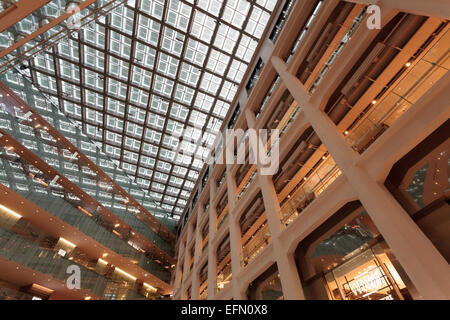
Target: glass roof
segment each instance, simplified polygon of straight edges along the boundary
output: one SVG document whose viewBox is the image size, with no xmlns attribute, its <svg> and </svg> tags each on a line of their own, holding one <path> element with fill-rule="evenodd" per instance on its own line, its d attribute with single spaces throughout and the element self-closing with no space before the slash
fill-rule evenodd
<svg viewBox="0 0 450 320">
<path fill-rule="evenodd" d="M 29 61 L 31 74 L 34 84 L 43 92 L 50 95 L 63 113 L 80 126 L 89 138 L 100 143 L 104 152 L 110 157 L 146 191 L 168 213 L 177 216 L 182 213 L 192 190 L 245 72 L 276 4 L 277 0 L 130 0 L 66 37 L 51 48 L 39 52 Z"/>
</svg>

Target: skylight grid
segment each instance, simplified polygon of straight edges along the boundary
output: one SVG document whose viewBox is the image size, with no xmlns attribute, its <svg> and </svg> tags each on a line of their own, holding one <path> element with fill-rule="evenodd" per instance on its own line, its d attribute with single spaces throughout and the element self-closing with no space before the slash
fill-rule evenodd
<svg viewBox="0 0 450 320">
<path fill-rule="evenodd" d="M 81 125 L 85 134 L 102 145 L 104 151 L 128 173 L 133 175 L 137 184 L 146 190 L 170 214 L 181 214 L 228 111 L 249 63 L 277 1 L 273 0 L 135 0 L 119 7 L 110 14 L 99 19 L 72 37 L 62 40 L 55 49 L 50 49 L 35 57 L 30 64 L 31 73 L 34 81 L 45 93 L 53 97 L 67 116 Z"/>
</svg>

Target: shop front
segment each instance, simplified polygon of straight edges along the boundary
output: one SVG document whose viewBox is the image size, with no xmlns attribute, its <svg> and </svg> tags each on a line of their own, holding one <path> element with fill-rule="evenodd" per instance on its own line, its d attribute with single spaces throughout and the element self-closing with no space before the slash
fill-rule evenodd
<svg viewBox="0 0 450 320">
<path fill-rule="evenodd" d="M 354 202 L 345 206 L 301 242 L 297 248 L 295 256 L 306 299 L 323 300 L 406 300 L 412 299 L 416 294 L 416 290 L 393 253 L 386 243 L 371 219 L 358 202 Z"/>
<path fill-rule="evenodd" d="M 402 292 L 408 297 L 406 287 L 389 258 L 384 252 L 380 243 L 364 251 L 350 260 L 343 263 L 324 275 L 324 279 L 326 283 L 330 299 L 337 300 L 403 300 L 405 298 Z"/>
</svg>

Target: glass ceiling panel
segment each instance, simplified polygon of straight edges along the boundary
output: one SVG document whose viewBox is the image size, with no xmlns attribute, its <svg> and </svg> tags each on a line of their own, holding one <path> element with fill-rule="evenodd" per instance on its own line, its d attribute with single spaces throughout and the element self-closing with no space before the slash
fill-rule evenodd
<svg viewBox="0 0 450 320">
<path fill-rule="evenodd" d="M 203 159 L 208 155 L 244 74 L 276 4 L 277 0 L 167 0 L 135 0 L 126 1 L 105 15 L 83 26 L 80 30 L 61 40 L 55 45 L 36 54 L 27 62 L 33 83 L 56 103 L 64 114 L 80 126 L 88 137 L 99 144 L 104 152 L 119 164 L 121 168 L 163 208 L 168 214 L 177 216 L 182 213 L 204 163 Z M 19 35 L 33 19 L 39 22 L 44 18 L 42 11 L 7 31 Z M 66 1 L 52 1 L 44 10 L 66 6 Z M 96 7 L 107 4 L 111 1 L 99 1 Z M 118 0 L 112 3 L 109 8 L 122 1 Z"/>
</svg>

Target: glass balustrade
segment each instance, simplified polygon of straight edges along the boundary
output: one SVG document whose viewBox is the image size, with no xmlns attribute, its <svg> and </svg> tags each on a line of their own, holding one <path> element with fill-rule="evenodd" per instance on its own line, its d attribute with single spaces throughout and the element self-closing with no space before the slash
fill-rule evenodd
<svg viewBox="0 0 450 320">
<path fill-rule="evenodd" d="M 145 236 L 173 257 L 173 246 L 166 241 L 168 234 L 161 228 L 155 229 L 146 214 L 142 213 L 139 208 L 131 205 L 122 196 L 115 192 L 112 186 L 108 183 L 101 181 L 97 174 L 80 161 L 75 161 L 74 155 L 49 134 L 42 130 L 37 134 L 33 131 L 37 125 L 32 122 L 23 121 L 20 117 L 24 116 L 20 111 L 16 111 L 19 118 L 9 116 L 0 108 L 2 113 L 1 128 L 9 131 L 13 137 L 17 137 L 24 145 L 35 153 L 39 150 L 47 158 L 56 158 L 50 162 L 56 166 L 55 170 L 64 171 L 66 177 L 84 190 L 110 210 L 119 214 L 133 226 L 142 231 Z M 8 76 L 0 75 L 0 79 L 13 89 L 18 90 L 17 94 L 32 106 L 45 119 L 49 122 L 90 159 L 95 163 L 114 181 L 150 212 L 154 212 L 158 207 L 153 200 L 142 190 L 112 161 L 103 153 L 74 125 L 51 103 L 36 90 L 23 78 L 16 74 L 8 73 Z M 173 222 L 168 223 L 169 219 L 160 218 L 162 223 L 171 229 Z M 42 151 L 38 148 L 42 144 Z M 77 165 L 81 165 L 81 171 Z"/>
<path fill-rule="evenodd" d="M 59 149 L 55 147 L 53 142 L 35 134 L 30 126 L 19 124 L 9 113 L 2 113 L 3 118 L 1 127 L 7 131 L 12 136 L 39 157 L 49 164 L 60 173 L 87 193 L 94 197 L 107 194 L 105 198 L 98 197 L 101 204 L 115 213 L 120 218 L 145 237 L 150 241 L 155 240 L 155 235 L 149 227 L 136 217 L 135 213 L 127 209 L 122 200 L 108 195 L 92 177 L 83 170 L 79 170 L 78 163 L 71 158 L 63 156 Z M 171 246 L 164 242 L 158 244 L 165 244 L 161 249 L 165 249 L 171 252 Z"/>
<path fill-rule="evenodd" d="M 14 165 L 0 157 L 0 172 L 6 173 L 0 177 L 0 182 L 19 194 L 23 196 L 67 223 L 73 226 L 85 234 L 119 254 L 130 260 L 144 269 L 159 277 L 164 281 L 168 281 L 171 278 L 169 272 L 155 262 L 149 259 L 141 252 L 124 240 L 111 234 L 111 230 L 106 228 L 102 216 L 93 211 L 93 217 L 87 216 L 66 200 L 60 194 L 33 180 L 28 176 L 24 174 L 22 170 L 18 165 Z"/>
<path fill-rule="evenodd" d="M 264 222 L 259 228 L 250 238 L 244 245 L 242 254 L 243 256 L 242 262 L 242 266 L 245 267 L 255 258 L 256 258 L 261 251 L 269 244 L 271 243 L 271 236 L 268 224 Z"/>
<path fill-rule="evenodd" d="M 41 116 L 46 120 L 62 134 L 77 148 L 92 161 L 118 185 L 129 194 L 143 207 L 149 212 L 153 214 L 158 220 L 173 232 L 175 228 L 176 221 L 169 218 L 150 196 L 150 195 L 134 182 L 122 169 L 118 167 L 116 162 L 110 159 L 106 154 L 102 152 L 97 143 L 92 142 L 80 129 L 77 125 L 67 118 L 64 114 L 60 112 L 54 101 L 49 99 L 33 86 L 25 74 L 21 74 L 15 68 L 8 73 L 0 75 L 0 79 Z M 91 185 L 88 190 L 92 189 L 93 197 L 100 201 L 105 201 L 109 207 L 119 207 L 124 206 L 125 199 L 115 191 L 112 185 L 103 181 L 82 162 L 78 162 L 83 168 L 84 172 L 91 175 L 85 178 L 94 182 L 101 188 L 96 189 Z M 62 153 L 72 161 L 74 161 L 73 154 L 70 152 L 53 137 L 40 130 L 42 136 L 48 139 L 48 143 L 53 143 L 58 152 Z M 164 246 L 169 234 L 163 229 L 159 228 L 152 231 L 159 235 L 151 237 L 160 246 Z M 128 210 L 133 211 L 142 221 L 148 221 L 146 214 L 140 212 L 139 208 L 127 203 Z M 77 170 L 72 170 L 71 177 L 77 177 Z M 170 245 L 164 248 L 173 254 L 173 250 Z M 16 111 L 21 116 L 23 116 L 20 111 Z M 81 171 L 78 175 L 82 175 Z"/>
<path fill-rule="evenodd" d="M 204 287 L 200 292 L 199 296 L 200 300 L 205 300 L 207 297 L 207 284 L 206 286 L 203 282 L 202 285 L 200 287 L 204 286 Z"/>
<path fill-rule="evenodd" d="M 287 201 L 281 206 L 281 220 L 284 226 L 289 225 L 298 215 L 304 209 L 318 196 L 332 184 L 341 174 L 341 172 L 331 157 L 328 157 L 312 175 L 304 178 L 298 188 L 293 195 L 289 195 Z"/>
<path fill-rule="evenodd" d="M 80 288 L 87 290 L 99 296 L 108 298 L 106 292 L 113 290 L 121 290 L 124 299 L 131 299 L 130 295 L 150 298 L 155 296 L 156 290 L 143 286 L 137 286 L 135 280 L 126 276 L 114 268 L 113 275 L 108 275 L 106 265 L 104 261 L 88 255 L 83 250 L 78 247 L 69 246 L 63 238 L 55 238 L 42 231 L 24 219 L 18 218 L 12 224 L 10 215 L 2 211 L 0 217 L 0 255 L 7 259 L 28 267 L 32 269 L 52 276 L 60 280 L 65 280 L 73 273 L 68 268 L 74 265 L 80 267 Z"/>
<path fill-rule="evenodd" d="M 74 265 L 73 262 L 60 256 L 57 252 L 39 247 L 39 246 L 24 239 L 10 231 L 0 228 L 0 255 L 4 258 L 48 275 L 65 282 L 69 275 L 68 271 L 70 266 Z M 106 286 L 107 280 L 96 273 L 82 266 L 78 265 L 81 269 L 80 278 L 80 288 L 91 292 L 97 295 L 102 296 Z"/>
<path fill-rule="evenodd" d="M 307 22 L 304 27 L 300 32 L 293 46 L 289 55 L 286 60 L 286 64 L 288 64 L 291 60 L 297 50 L 300 46 L 304 39 L 313 22 L 318 15 L 319 10 L 323 3 L 323 1 L 321 0 L 322 1 L 318 1 L 316 6 L 311 16 Z"/>
<path fill-rule="evenodd" d="M 341 40 L 336 43 L 331 43 L 327 51 L 332 50 L 327 60 L 323 65 L 315 76 L 314 75 L 314 80 L 308 80 L 308 83 L 312 83 L 308 87 L 308 93 L 313 94 L 330 69 L 334 64 L 337 59 L 341 54 L 343 50 L 361 25 L 361 23 L 364 19 L 366 9 L 365 7 L 361 9 L 359 14 L 354 18 L 349 26 L 342 26 L 340 30 L 340 34 L 345 33 Z"/>
<path fill-rule="evenodd" d="M 373 100 L 374 106 L 369 110 L 367 114 L 362 115 L 362 119 L 353 128 L 349 129 L 349 133 L 346 137 L 347 143 L 361 154 L 390 127 L 439 81 L 447 72 L 450 68 L 450 30 L 447 30 L 437 42 L 426 51 L 418 61 L 410 61 L 405 65 L 406 71 L 381 98 L 379 101 Z"/>
<path fill-rule="evenodd" d="M 229 262 L 218 272 L 217 279 L 217 292 L 220 292 L 223 288 L 224 290 L 225 286 L 231 282 L 232 278 L 231 262 Z"/>
<path fill-rule="evenodd" d="M 239 193 L 238 192 L 237 199 L 239 200 L 241 199 L 252 183 L 255 177 L 257 172 L 255 168 L 247 181 L 244 185 Z"/>
<path fill-rule="evenodd" d="M 219 217 L 217 223 L 217 230 L 220 230 L 220 228 L 224 222 L 225 222 L 227 217 L 228 217 L 228 210 L 226 210 L 226 212 Z"/>
</svg>

